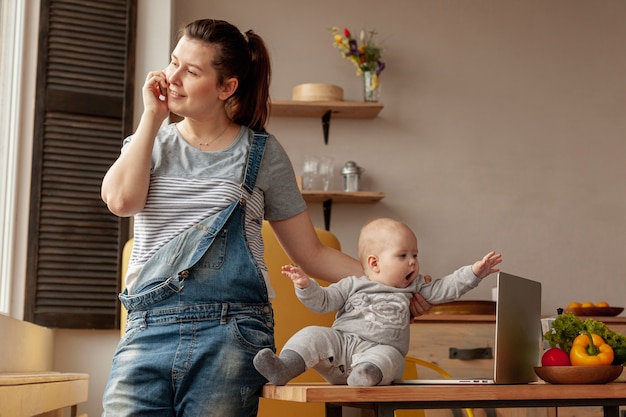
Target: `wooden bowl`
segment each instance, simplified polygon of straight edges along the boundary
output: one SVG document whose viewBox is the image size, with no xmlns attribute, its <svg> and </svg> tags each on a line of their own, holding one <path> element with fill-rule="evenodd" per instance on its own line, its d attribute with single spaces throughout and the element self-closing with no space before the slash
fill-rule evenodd
<svg viewBox="0 0 626 417">
<path fill-rule="evenodd" d="M 343 101 L 343 89 L 340 87 L 335 85 L 322 83 L 304 83 L 293 87 L 292 94 L 292 99 L 299 101 Z"/>
<path fill-rule="evenodd" d="M 585 307 L 567 308 L 563 311 L 569 312 L 577 316 L 616 316 L 620 314 L 625 309 L 622 307 L 594 307 Z"/>
<path fill-rule="evenodd" d="M 435 305 L 434 304 L 427 314 L 474 314 L 495 315 L 496 311 L 496 302 L 492 301 L 472 300 L 458 300 L 456 301 L 448 302 Z"/>
<path fill-rule="evenodd" d="M 616 366 L 541 366 L 533 367 L 537 376 L 546 382 L 553 384 L 601 384 L 610 382 L 618 378 L 621 374 L 623 370 L 623 366 L 620 365 Z"/>
</svg>

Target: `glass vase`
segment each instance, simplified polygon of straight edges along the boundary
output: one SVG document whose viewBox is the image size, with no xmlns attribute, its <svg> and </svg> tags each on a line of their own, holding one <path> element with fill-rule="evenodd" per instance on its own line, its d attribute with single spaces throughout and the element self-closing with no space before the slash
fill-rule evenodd
<svg viewBox="0 0 626 417">
<path fill-rule="evenodd" d="M 378 76 L 375 71 L 364 71 L 362 76 L 363 86 L 364 102 L 378 102 L 380 95 L 380 81 Z"/>
</svg>

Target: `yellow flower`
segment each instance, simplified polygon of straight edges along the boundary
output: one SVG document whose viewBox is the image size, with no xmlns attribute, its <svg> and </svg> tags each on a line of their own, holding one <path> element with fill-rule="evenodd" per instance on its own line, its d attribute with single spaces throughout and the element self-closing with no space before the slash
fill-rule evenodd
<svg viewBox="0 0 626 417">
<path fill-rule="evenodd" d="M 333 34 L 334 46 L 338 49 L 342 56 L 352 62 L 357 68 L 356 74 L 359 75 L 366 71 L 371 71 L 376 73 L 376 83 L 378 83 L 378 77 L 385 67 L 384 63 L 381 59 L 382 48 L 373 41 L 376 34 L 374 30 L 367 32 L 363 29 L 360 34 L 360 46 L 358 41 L 352 37 L 351 32 L 345 27 L 342 33 L 338 27 L 329 28 Z"/>
<path fill-rule="evenodd" d="M 379 87 L 379 78 L 377 74 L 375 73 L 374 73 L 371 78 L 370 87 L 373 90 Z"/>
</svg>

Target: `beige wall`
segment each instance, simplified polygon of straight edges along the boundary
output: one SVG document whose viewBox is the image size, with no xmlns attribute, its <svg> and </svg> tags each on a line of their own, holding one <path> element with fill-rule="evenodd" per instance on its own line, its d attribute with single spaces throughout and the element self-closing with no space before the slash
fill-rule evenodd
<svg viewBox="0 0 626 417">
<path fill-rule="evenodd" d="M 545 315 L 573 300 L 607 301 L 614 305 L 626 305 L 625 255 L 626 243 L 626 138 L 626 3 L 620 0 L 452 0 L 338 1 L 294 2 L 290 0 L 252 1 L 210 1 L 180 0 L 176 2 L 176 22 L 203 17 L 223 18 L 246 30 L 251 28 L 264 37 L 271 51 L 274 65 L 272 96 L 276 99 L 290 99 L 292 86 L 305 82 L 327 82 L 343 86 L 346 100 L 360 100 L 360 85 L 353 68 L 333 47 L 329 26 L 346 26 L 357 33 L 363 25 L 378 30 L 387 67 L 382 76 L 384 110 L 376 120 L 332 120 L 329 146 L 323 144 L 319 119 L 273 119 L 269 127 L 287 149 L 298 173 L 305 153 L 334 155 L 338 166 L 352 159 L 364 167 L 363 182 L 367 190 L 387 192 L 386 198 L 376 205 L 334 205 L 330 229 L 338 235 L 345 250 L 354 254 L 359 226 L 371 216 L 392 216 L 408 223 L 418 232 L 422 271 L 439 276 L 494 249 L 504 253 L 503 270 L 542 281 L 544 287 L 543 308 Z M 465 298 L 490 299 L 491 278 Z M 310 205 L 318 227 L 323 225 L 320 205 Z"/>
<path fill-rule="evenodd" d="M 205 16 L 227 19 L 243 30 L 252 28 L 266 39 L 274 62 L 273 98 L 290 99 L 292 86 L 305 82 L 326 82 L 343 86 L 346 100 L 360 100 L 360 86 L 353 67 L 331 46 L 330 26 L 347 26 L 358 33 L 362 25 L 377 29 L 384 42 L 384 58 L 388 66 L 382 76 L 384 109 L 376 120 L 335 120 L 331 122 L 329 146 L 323 145 L 319 119 L 273 119 L 269 127 L 287 149 L 298 172 L 304 154 L 334 155 L 338 166 L 353 159 L 366 169 L 363 180 L 365 188 L 388 193 L 378 205 L 334 205 L 331 226 L 345 250 L 354 255 L 358 228 L 371 216 L 392 216 L 408 223 L 419 233 L 422 270 L 437 276 L 470 262 L 492 248 L 504 252 L 504 270 L 537 279 L 544 284 L 543 310 L 546 315 L 571 300 L 607 301 L 615 305 L 626 305 L 625 263 L 626 235 L 626 202 L 624 161 L 626 156 L 626 25 L 626 4 L 621 0 L 436 0 L 346 1 L 240 0 L 220 1 L 176 0 L 174 14 L 178 23 Z M 73 371 L 76 364 L 91 377 L 90 401 L 82 411 L 99 416 L 100 396 L 118 333 L 57 331 L 55 360 L 58 370 Z M 168 46 L 156 44 L 139 50 L 138 72 L 159 67 Z M 466 298 L 489 299 L 494 280 L 490 279 Z M 163 23 L 143 35 L 146 40 L 163 37 Z M 310 205 L 316 225 L 323 226 L 321 205 Z"/>
</svg>

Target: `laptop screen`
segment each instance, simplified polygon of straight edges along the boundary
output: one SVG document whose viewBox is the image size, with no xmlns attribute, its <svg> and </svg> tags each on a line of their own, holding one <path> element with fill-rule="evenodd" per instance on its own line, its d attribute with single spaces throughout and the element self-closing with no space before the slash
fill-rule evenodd
<svg viewBox="0 0 626 417">
<path fill-rule="evenodd" d="M 471 377 L 444 379 L 419 379 L 394 381 L 397 384 L 518 384 L 534 382 L 538 380 L 533 368 L 540 363 L 542 351 L 541 308 L 541 283 L 503 272 L 499 272 L 497 278 L 497 291 L 495 341 L 494 368 L 493 378 Z"/>
<path fill-rule="evenodd" d="M 539 365 L 542 351 L 541 308 L 541 283 L 506 273 L 501 271 L 497 277 L 498 296 L 496 310 L 495 354 L 494 375 L 495 384 L 510 384 L 531 382 L 538 380 L 533 367 Z"/>
</svg>

